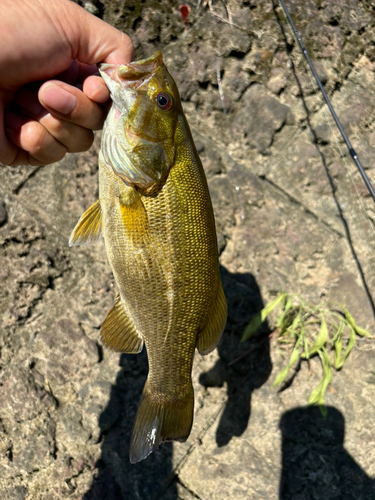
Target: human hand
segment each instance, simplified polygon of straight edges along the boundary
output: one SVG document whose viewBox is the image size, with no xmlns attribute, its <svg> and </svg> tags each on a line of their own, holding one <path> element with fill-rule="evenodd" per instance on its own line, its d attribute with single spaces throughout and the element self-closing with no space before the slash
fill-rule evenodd
<svg viewBox="0 0 375 500">
<path fill-rule="evenodd" d="M 2 48 L 0 52 L 0 162 L 6 165 L 38 165 L 51 163 L 62 159 L 67 152 L 84 151 L 92 145 L 93 131 L 102 127 L 106 114 L 105 104 L 109 98 L 109 92 L 102 79 L 95 75 L 98 63 L 125 64 L 133 60 L 133 47 L 129 37 L 84 10 L 70 0 L 50 0 L 46 2 L 39 0 L 2 0 Z"/>
</svg>

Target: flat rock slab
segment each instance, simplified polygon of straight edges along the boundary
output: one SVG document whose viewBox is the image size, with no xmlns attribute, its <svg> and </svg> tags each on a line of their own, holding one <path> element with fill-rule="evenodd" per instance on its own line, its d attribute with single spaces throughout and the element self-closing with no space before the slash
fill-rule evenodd
<svg viewBox="0 0 375 500">
<path fill-rule="evenodd" d="M 114 355 L 103 350 L 98 341 L 99 328 L 117 294 L 102 242 L 90 247 L 67 247 L 69 235 L 80 215 L 98 198 L 97 159 L 100 142 L 99 133 L 91 150 L 47 167 L 3 168 L 0 195 L 1 316 L 0 349 L 0 497 L 15 500 L 83 499 L 88 500 L 190 500 L 194 499 L 367 500 L 375 498 L 374 340 L 359 339 L 341 372 L 335 372 L 326 397 L 328 416 L 324 420 L 316 407 L 305 406 L 310 394 L 320 381 L 321 369 L 318 360 L 302 363 L 285 390 L 278 392 L 272 385 L 277 373 L 285 366 L 274 338 L 268 338 L 265 330 L 248 342 L 239 342 L 248 321 L 281 290 L 302 295 L 308 301 L 334 300 L 347 306 L 359 324 L 375 335 L 373 297 L 375 283 L 373 222 L 375 209 L 322 103 L 280 9 L 267 1 L 200 2 L 192 7 L 187 23 L 183 23 L 175 1 L 86 2 L 85 7 L 129 34 L 134 41 L 137 59 L 161 49 L 169 69 L 175 77 L 207 176 L 215 213 L 223 284 L 229 307 L 227 327 L 218 349 L 204 358 L 197 353 L 194 365 L 195 415 L 191 436 L 186 443 L 167 443 L 142 463 L 131 466 L 128 459 L 130 433 L 147 372 L 147 356 Z M 342 123 L 370 178 L 375 183 L 373 162 L 375 149 L 374 18 L 371 2 L 339 3 L 289 0 L 288 6 Z"/>
</svg>

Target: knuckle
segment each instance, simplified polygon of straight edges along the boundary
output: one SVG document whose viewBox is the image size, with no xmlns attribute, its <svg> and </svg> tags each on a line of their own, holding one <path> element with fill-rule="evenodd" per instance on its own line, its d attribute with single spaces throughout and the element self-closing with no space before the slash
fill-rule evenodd
<svg viewBox="0 0 375 500">
<path fill-rule="evenodd" d="M 49 121 L 47 129 L 55 138 L 64 137 L 66 134 L 67 124 L 68 123 L 63 120 L 58 119 L 51 116 L 51 118 Z"/>
<path fill-rule="evenodd" d="M 69 152 L 78 152 L 85 151 L 90 148 L 94 139 L 94 135 L 91 128 L 86 128 L 76 123 L 72 123 L 50 115 L 43 118 L 42 124 L 54 138 L 66 147 Z"/>
<path fill-rule="evenodd" d="M 66 122 L 63 120 L 52 115 L 52 114 L 48 113 L 48 114 L 42 117 L 40 121 L 41 126 L 43 126 L 51 135 L 56 136 L 60 135 L 64 133 L 65 127 Z"/>
<path fill-rule="evenodd" d="M 52 116 L 48 116 L 43 122 L 43 124 L 53 137 L 60 143 L 66 147 L 68 152 L 78 152 L 85 151 L 91 147 L 94 138 L 92 130 L 87 129 L 80 126 Z"/>
</svg>

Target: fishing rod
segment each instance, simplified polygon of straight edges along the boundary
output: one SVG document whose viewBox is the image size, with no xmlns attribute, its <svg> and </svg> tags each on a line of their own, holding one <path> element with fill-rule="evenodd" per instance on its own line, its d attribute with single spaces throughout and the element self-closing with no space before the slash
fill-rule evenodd
<svg viewBox="0 0 375 500">
<path fill-rule="evenodd" d="M 301 50 L 312 72 L 322 94 L 325 100 L 333 118 L 342 136 L 352 158 L 374 202 L 375 202 L 375 191 L 365 171 L 360 162 L 358 157 L 347 136 L 339 120 L 327 94 L 321 82 L 310 58 L 299 34 L 295 26 L 287 8 L 283 0 L 279 0 L 289 24 L 297 40 Z"/>
</svg>

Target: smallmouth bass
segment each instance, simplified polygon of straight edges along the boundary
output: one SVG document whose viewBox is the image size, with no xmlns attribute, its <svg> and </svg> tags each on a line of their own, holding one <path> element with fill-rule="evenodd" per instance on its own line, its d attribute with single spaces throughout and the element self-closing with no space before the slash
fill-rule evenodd
<svg viewBox="0 0 375 500">
<path fill-rule="evenodd" d="M 146 344 L 149 370 L 134 424 L 130 448 L 130 462 L 135 463 L 144 459 L 163 442 L 171 440 L 185 441 L 190 433 L 193 418 L 194 398 L 191 375 L 195 347 L 202 355 L 211 352 L 217 345 L 226 324 L 227 307 L 219 274 L 218 254 L 213 212 L 206 180 L 181 104 L 176 84 L 163 63 L 161 52 L 156 52 L 151 58 L 121 66 L 102 65 L 100 72 L 110 90 L 113 103 L 104 126 L 99 161 L 99 200 L 84 213 L 72 233 L 69 244 L 74 245 L 95 243 L 103 234 L 108 258 L 119 290 L 119 295 L 101 327 L 101 343 L 111 351 L 138 354 Z"/>
</svg>

